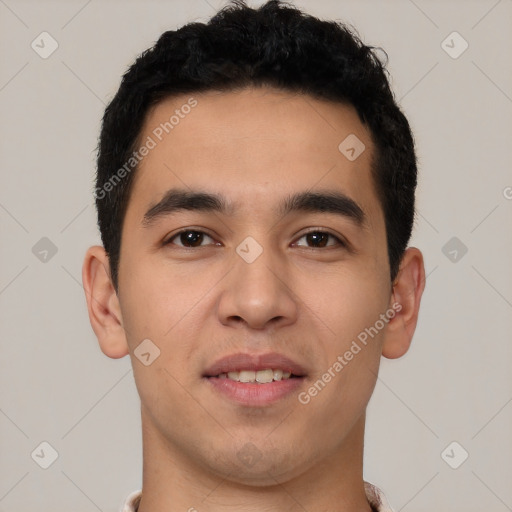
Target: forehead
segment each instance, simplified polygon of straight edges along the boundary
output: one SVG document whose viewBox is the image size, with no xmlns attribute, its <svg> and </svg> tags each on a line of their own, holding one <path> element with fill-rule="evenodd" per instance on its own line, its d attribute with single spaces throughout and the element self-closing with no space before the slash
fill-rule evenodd
<svg viewBox="0 0 512 512">
<path fill-rule="evenodd" d="M 283 196 L 316 188 L 329 189 L 348 195 L 362 205 L 369 217 L 379 215 L 380 209 L 370 171 L 373 153 L 373 146 L 369 132 L 360 121 L 354 108 L 348 105 L 315 99 L 309 96 L 260 87 L 227 92 L 210 91 L 205 93 L 175 96 L 162 101 L 149 111 L 139 138 L 139 143 L 153 146 L 137 167 L 128 210 L 136 210 L 140 221 L 149 206 L 160 200 L 167 190 L 177 187 L 204 190 L 230 197 L 237 210 L 245 210 L 252 215 L 273 209 Z"/>
</svg>

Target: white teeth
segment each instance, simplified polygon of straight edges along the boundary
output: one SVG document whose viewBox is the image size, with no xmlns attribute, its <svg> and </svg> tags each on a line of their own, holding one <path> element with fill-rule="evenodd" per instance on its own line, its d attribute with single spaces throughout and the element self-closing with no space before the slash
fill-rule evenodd
<svg viewBox="0 0 512 512">
<path fill-rule="evenodd" d="M 291 378 L 291 372 L 285 372 L 279 369 L 265 369 L 257 371 L 247 370 L 243 370 L 239 372 L 234 372 L 222 373 L 216 377 L 223 379 L 227 378 L 234 381 L 246 383 L 254 383 L 256 382 L 262 384 Z"/>
<path fill-rule="evenodd" d="M 283 376 L 283 372 L 284 371 L 277 369 L 273 371 L 273 379 L 277 381 L 278 381 L 282 380 Z"/>
<path fill-rule="evenodd" d="M 255 378 L 257 382 L 262 383 L 268 383 L 273 381 L 273 370 L 271 369 L 267 369 L 265 370 L 257 371 L 256 374 Z"/>
<path fill-rule="evenodd" d="M 251 382 L 255 382 L 256 372 L 254 371 L 250 371 L 244 370 L 239 372 L 239 381 L 242 382 L 246 383 Z"/>
</svg>

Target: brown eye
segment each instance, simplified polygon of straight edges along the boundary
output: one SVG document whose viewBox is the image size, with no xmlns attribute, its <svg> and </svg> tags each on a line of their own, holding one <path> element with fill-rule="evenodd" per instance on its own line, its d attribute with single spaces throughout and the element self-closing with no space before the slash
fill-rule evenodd
<svg viewBox="0 0 512 512">
<path fill-rule="evenodd" d="M 165 242 L 164 241 L 164 245 L 173 244 L 178 246 L 183 247 L 191 248 L 200 247 L 205 238 L 213 240 L 210 236 L 203 232 L 195 230 L 183 230 L 172 237 Z M 178 243 L 172 242 L 176 239 Z"/>
<path fill-rule="evenodd" d="M 303 235 L 299 240 L 306 239 L 307 245 L 311 244 L 313 248 L 320 248 L 340 245 L 345 246 L 344 242 L 339 239 L 339 238 L 328 232 L 317 230 L 316 231 L 312 231 Z M 329 238 L 335 241 L 335 243 L 328 244 Z M 297 244 L 298 246 L 303 245 L 301 244 Z"/>
</svg>

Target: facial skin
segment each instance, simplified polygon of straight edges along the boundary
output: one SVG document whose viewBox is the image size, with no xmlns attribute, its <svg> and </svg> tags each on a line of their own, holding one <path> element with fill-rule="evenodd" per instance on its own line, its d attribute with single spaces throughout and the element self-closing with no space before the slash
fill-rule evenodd
<svg viewBox="0 0 512 512">
<path fill-rule="evenodd" d="M 365 410 L 375 385 L 381 355 L 396 359 L 408 350 L 416 325 L 425 279 L 423 259 L 418 248 L 407 249 L 396 282 L 390 283 L 384 216 L 369 172 L 374 144 L 352 107 L 267 88 L 253 88 L 229 93 L 211 92 L 170 98 L 158 104 L 148 115 L 140 138 L 141 142 L 193 96 L 199 103 L 144 159 L 138 168 L 122 231 L 118 297 L 110 283 L 108 259 L 102 246 L 90 247 L 84 260 L 83 277 L 91 323 L 104 354 L 115 359 L 130 354 L 141 403 L 144 454 L 143 495 L 138 512 L 211 511 L 371 511 L 363 490 L 362 467 Z M 373 325 L 396 302 L 402 308 L 307 405 L 299 402 L 298 392 L 266 406 L 251 407 L 238 404 L 217 393 L 203 376 L 205 369 L 222 356 L 238 352 L 257 354 L 278 351 L 304 366 L 307 375 L 298 391 L 306 391 L 348 350 L 358 334 Z M 149 228 L 142 225 L 143 216 L 171 187 L 218 194 L 234 204 L 232 214 L 183 210 L 157 219 Z M 368 221 L 364 228 L 351 219 L 334 213 L 298 211 L 279 216 L 274 210 L 291 193 L 335 190 L 348 196 L 362 208 Z M 143 339 L 150 339 L 160 350 L 160 357 L 146 367 L 133 354 Z M 350 133 L 364 142 L 366 150 L 351 162 L 337 148 Z M 248 264 L 235 249 L 250 235 L 264 250 L 256 260 Z M 206 233 L 189 248 L 181 247 L 188 239 L 177 236 L 169 246 L 162 243 L 184 228 Z M 308 231 L 327 232 L 347 243 L 344 248 L 335 238 L 306 238 Z M 256 463 L 248 463 L 239 455 L 254 450 Z"/>
</svg>

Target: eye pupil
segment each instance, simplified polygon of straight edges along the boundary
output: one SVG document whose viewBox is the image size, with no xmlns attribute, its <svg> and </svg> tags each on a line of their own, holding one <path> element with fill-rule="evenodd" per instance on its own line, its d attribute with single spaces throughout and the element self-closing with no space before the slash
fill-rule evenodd
<svg viewBox="0 0 512 512">
<path fill-rule="evenodd" d="M 183 245 L 185 245 L 189 244 L 193 247 L 197 246 L 195 245 L 200 245 L 203 239 L 203 233 L 196 231 L 186 231 L 180 234 L 180 240 Z"/>
<path fill-rule="evenodd" d="M 306 234 L 308 242 L 312 242 L 314 246 L 320 247 L 325 247 L 327 243 L 328 237 L 331 236 L 327 233 L 315 232 L 311 233 Z"/>
</svg>

